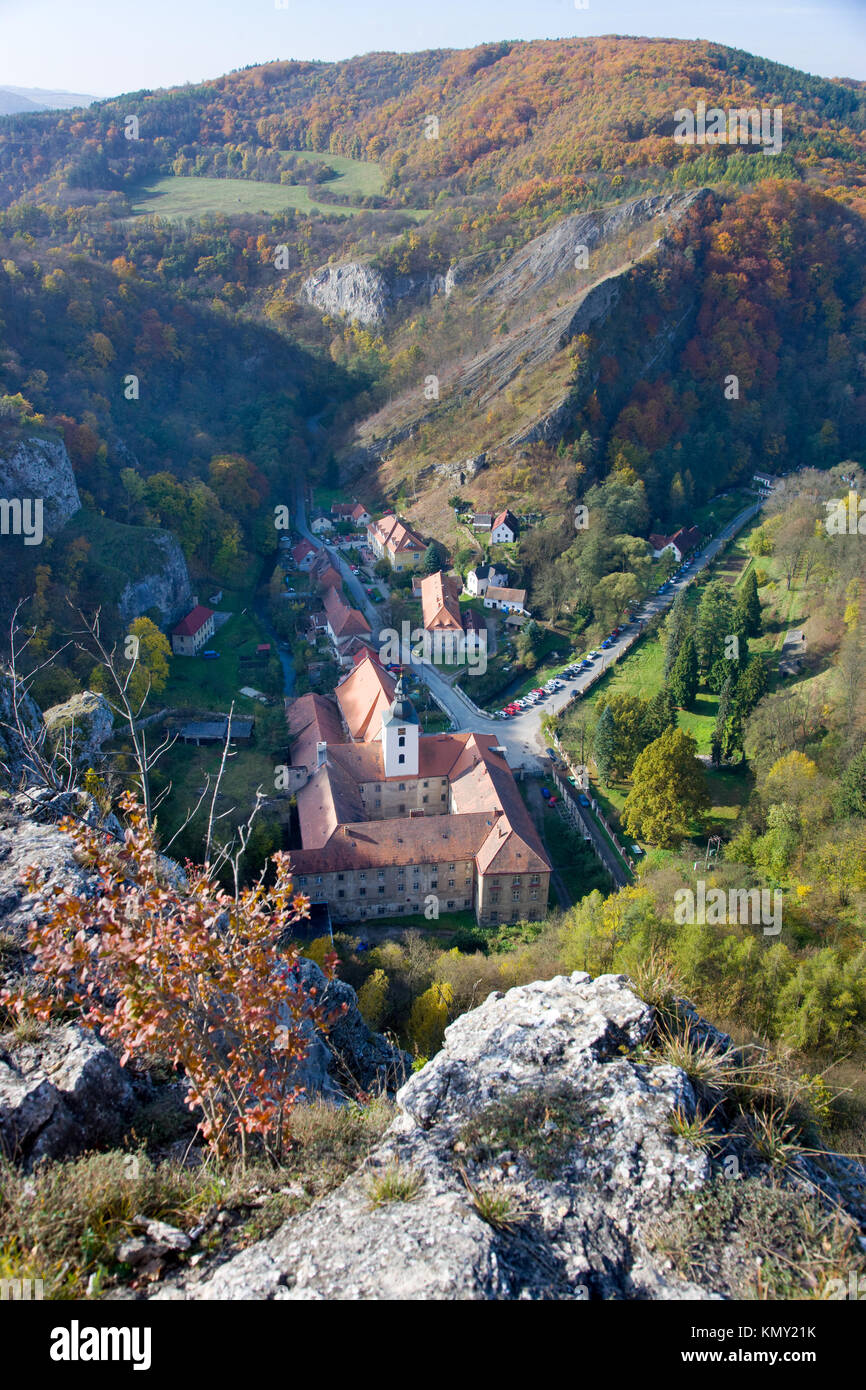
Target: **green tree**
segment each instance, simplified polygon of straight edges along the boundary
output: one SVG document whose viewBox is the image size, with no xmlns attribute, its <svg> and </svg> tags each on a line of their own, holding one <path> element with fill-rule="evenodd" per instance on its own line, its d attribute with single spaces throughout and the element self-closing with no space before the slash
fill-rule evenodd
<svg viewBox="0 0 866 1390">
<path fill-rule="evenodd" d="M 386 1013 L 389 985 L 388 977 L 384 970 L 376 969 L 364 982 L 359 989 L 357 998 L 359 1010 L 370 1027 L 375 1030 L 380 1029 Z"/>
<path fill-rule="evenodd" d="M 670 675 L 669 686 L 670 692 L 676 704 L 682 708 L 687 708 L 693 701 L 697 693 L 699 681 L 698 663 L 695 640 L 689 632 L 684 639 Z"/>
<path fill-rule="evenodd" d="M 615 764 L 616 728 L 612 710 L 607 706 L 601 714 L 593 736 L 593 755 L 600 780 L 606 785 L 610 784 Z"/>
<path fill-rule="evenodd" d="M 709 669 L 717 658 L 724 655 L 726 637 L 734 633 L 734 605 L 730 589 L 722 580 L 713 580 L 705 588 L 699 604 L 695 630 L 695 639 L 699 663 L 703 670 Z"/>
<path fill-rule="evenodd" d="M 441 1048 L 445 1028 L 448 1022 L 449 1008 L 453 998 L 453 988 L 447 983 L 436 981 L 414 1001 L 410 1012 L 409 1033 L 413 1046 L 419 1055 L 430 1057 Z"/>
<path fill-rule="evenodd" d="M 737 600 L 736 610 L 748 637 L 756 637 L 760 635 L 762 628 L 762 615 L 755 570 L 754 566 L 750 566 L 740 588 Z"/>
<path fill-rule="evenodd" d="M 635 763 L 632 787 L 624 807 L 623 818 L 626 829 L 633 835 L 663 846 L 669 846 L 690 832 L 690 822 L 709 805 L 702 765 L 696 756 L 697 746 L 693 737 L 679 729 L 670 728 L 643 751 Z"/>
</svg>

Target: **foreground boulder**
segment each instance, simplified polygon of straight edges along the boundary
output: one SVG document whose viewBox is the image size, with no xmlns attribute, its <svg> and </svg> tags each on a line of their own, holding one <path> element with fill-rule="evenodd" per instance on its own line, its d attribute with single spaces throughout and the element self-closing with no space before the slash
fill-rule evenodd
<svg viewBox="0 0 866 1390">
<path fill-rule="evenodd" d="M 673 1196 L 707 1181 L 710 1165 L 705 1153 L 671 1132 L 672 1111 L 694 1112 L 693 1089 L 683 1072 L 669 1064 L 650 1065 L 628 1055 L 652 1033 L 653 1012 L 619 977 L 576 974 L 498 993 L 448 1027 L 444 1049 L 397 1093 L 398 1117 L 363 1168 L 307 1213 L 291 1219 L 271 1238 L 234 1257 L 207 1279 L 190 1280 L 159 1296 L 207 1299 L 361 1299 L 668 1298 L 713 1296 L 681 1279 L 670 1278 L 644 1245 L 643 1232 L 661 1217 Z M 386 1200 L 389 1186 L 402 1192 L 404 1200 Z"/>
<path fill-rule="evenodd" d="M 63 1158 L 96 1146 L 116 1143 L 134 1106 L 133 1087 L 113 1055 L 94 1035 L 74 1024 L 47 1027 L 32 1041 L 19 1041 L 14 1035 L 0 1034 L 0 1153 L 26 1167 L 43 1158 Z"/>
</svg>

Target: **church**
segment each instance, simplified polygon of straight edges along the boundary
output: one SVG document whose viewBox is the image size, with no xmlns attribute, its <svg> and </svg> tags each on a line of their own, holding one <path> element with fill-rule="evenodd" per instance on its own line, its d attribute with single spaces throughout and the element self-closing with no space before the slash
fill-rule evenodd
<svg viewBox="0 0 866 1390">
<path fill-rule="evenodd" d="M 479 924 L 492 925 L 520 920 L 541 920 L 546 913 L 551 865 L 495 735 L 470 732 L 425 735 L 402 678 L 397 681 L 369 655 L 337 687 L 334 698 L 309 693 L 294 701 L 288 711 L 290 751 L 302 847 L 288 852 L 295 884 L 313 903 L 327 903 L 334 922 L 356 922 L 371 918 L 422 913 L 431 895 L 436 896 L 439 913 L 472 909 Z"/>
</svg>

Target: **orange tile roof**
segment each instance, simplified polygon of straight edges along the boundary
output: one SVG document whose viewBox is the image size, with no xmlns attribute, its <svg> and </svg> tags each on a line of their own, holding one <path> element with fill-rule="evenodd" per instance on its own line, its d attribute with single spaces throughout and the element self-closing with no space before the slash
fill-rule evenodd
<svg viewBox="0 0 866 1390">
<path fill-rule="evenodd" d="M 383 517 L 380 521 L 370 523 L 369 530 L 374 533 L 382 546 L 395 554 L 401 551 L 425 549 L 424 543 L 418 535 L 394 514 Z"/>
<path fill-rule="evenodd" d="M 459 591 L 455 579 L 443 571 L 422 578 L 421 585 L 422 619 L 424 628 L 429 631 L 438 630 L 463 630 L 459 601 Z"/>
<path fill-rule="evenodd" d="M 381 727 L 381 717 L 393 701 L 396 681 L 377 661 L 367 658 L 359 663 L 336 688 L 335 695 L 343 717 L 353 739 L 368 741 L 378 737 Z"/>
<path fill-rule="evenodd" d="M 330 626 L 337 638 L 370 633 L 370 626 L 363 614 L 359 610 L 351 608 L 347 605 L 335 587 L 331 587 L 324 594 L 323 602 Z"/>
</svg>

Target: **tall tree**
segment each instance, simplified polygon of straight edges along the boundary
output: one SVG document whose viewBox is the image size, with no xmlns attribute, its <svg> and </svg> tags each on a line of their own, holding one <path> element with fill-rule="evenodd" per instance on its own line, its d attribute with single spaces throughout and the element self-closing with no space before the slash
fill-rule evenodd
<svg viewBox="0 0 866 1390">
<path fill-rule="evenodd" d="M 690 832 L 692 819 L 699 815 L 709 804 L 702 765 L 696 756 L 697 746 L 693 737 L 682 730 L 670 728 L 643 751 L 635 763 L 632 787 L 624 807 L 623 822 L 629 833 L 662 846 L 670 846 Z"/>
<path fill-rule="evenodd" d="M 698 662 L 694 639 L 689 632 L 684 639 L 670 676 L 669 687 L 671 695 L 678 706 L 686 709 L 692 703 L 697 692 L 699 681 Z"/>
<path fill-rule="evenodd" d="M 593 754 L 600 780 L 606 785 L 610 784 L 615 763 L 616 731 L 613 713 L 610 706 L 606 706 L 597 724 L 593 738 Z"/>
<path fill-rule="evenodd" d="M 756 637 L 761 634 L 762 622 L 761 605 L 758 590 L 755 568 L 752 564 L 746 574 L 739 591 L 737 602 L 737 617 L 741 619 L 743 626 L 748 637 Z"/>
</svg>

